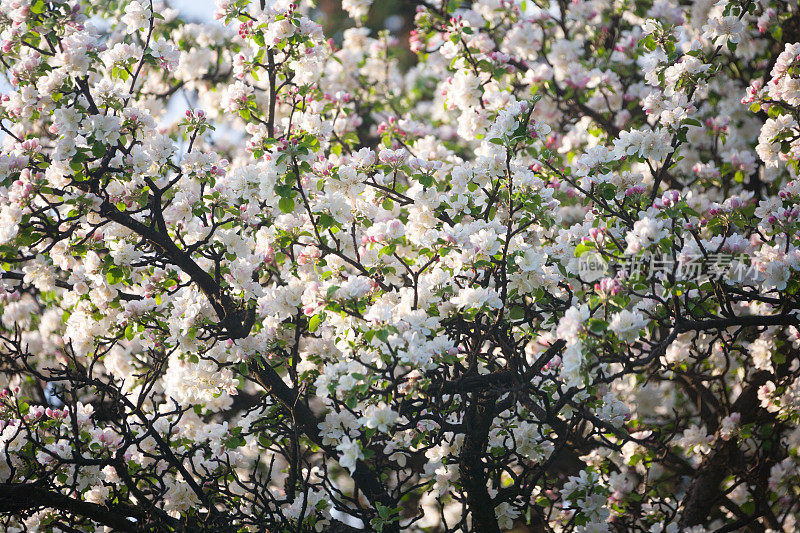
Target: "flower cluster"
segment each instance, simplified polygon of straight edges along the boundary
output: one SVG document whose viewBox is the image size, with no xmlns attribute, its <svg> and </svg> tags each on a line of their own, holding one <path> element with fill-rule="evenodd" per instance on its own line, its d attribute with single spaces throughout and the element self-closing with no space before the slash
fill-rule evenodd
<svg viewBox="0 0 800 533">
<path fill-rule="evenodd" d="M 160 1 L 0 0 L 0 70 L 7 81 L 0 103 L 0 522 L 7 530 L 342 531 L 352 526 L 382 532 L 545 530 L 558 532 L 795 530 L 800 519 L 800 14 L 795 4 L 774 0 L 570 2 L 344 0 L 347 29 L 333 32 L 324 12 L 307 0 L 218 0 L 214 23 L 194 24 Z M 408 38 L 370 29 L 373 18 L 394 9 L 413 26 Z"/>
</svg>

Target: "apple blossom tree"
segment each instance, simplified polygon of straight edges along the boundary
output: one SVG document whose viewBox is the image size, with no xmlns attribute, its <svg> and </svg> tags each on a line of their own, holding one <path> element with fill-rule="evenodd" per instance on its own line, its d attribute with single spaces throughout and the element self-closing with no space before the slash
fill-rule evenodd
<svg viewBox="0 0 800 533">
<path fill-rule="evenodd" d="M 218 0 L 215 22 L 193 23 L 157 0 L 1 0 L 0 5 L 0 265 L 0 526 L 6 531 L 141 531 L 408 532 L 797 531 L 800 517 L 800 16 L 797 3 L 780 0 L 524 0 L 403 0 L 415 28 L 406 36 L 366 28 L 371 0 L 343 0 L 348 29 L 325 36 L 321 10 L 309 0 Z M 405 46 L 416 61 L 400 61 Z"/>
</svg>

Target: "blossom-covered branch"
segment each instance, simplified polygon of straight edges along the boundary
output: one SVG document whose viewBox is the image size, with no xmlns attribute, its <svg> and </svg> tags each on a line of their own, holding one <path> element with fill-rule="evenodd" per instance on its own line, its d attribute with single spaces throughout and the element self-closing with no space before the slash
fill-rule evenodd
<svg viewBox="0 0 800 533">
<path fill-rule="evenodd" d="M 795 530 L 800 516 L 800 243 L 800 15 L 795 4 L 778 0 L 657 2 L 343 1 L 345 28 L 330 30 L 330 8 L 299 0 L 218 0 L 215 21 L 192 23 L 161 1 L 0 0 L 0 70 L 6 81 L 0 109 L 0 524 L 10 531 L 353 531 L 499 532 L 525 527 L 538 532 Z M 376 29 L 390 11 L 409 17 L 407 37 Z"/>
</svg>

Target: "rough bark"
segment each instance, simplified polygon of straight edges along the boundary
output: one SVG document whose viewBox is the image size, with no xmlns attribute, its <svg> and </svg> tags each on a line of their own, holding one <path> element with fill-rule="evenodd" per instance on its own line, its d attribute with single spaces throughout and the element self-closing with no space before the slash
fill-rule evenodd
<svg viewBox="0 0 800 533">
<path fill-rule="evenodd" d="M 500 533 L 494 509 L 494 504 L 488 492 L 486 472 L 486 467 L 483 460 L 488 439 L 488 435 L 493 418 L 496 396 L 490 392 L 481 392 L 475 394 L 467 409 L 465 420 L 467 426 L 460 458 L 460 472 L 463 486 L 466 492 L 468 509 L 472 518 L 472 530 L 481 533 Z"/>
</svg>

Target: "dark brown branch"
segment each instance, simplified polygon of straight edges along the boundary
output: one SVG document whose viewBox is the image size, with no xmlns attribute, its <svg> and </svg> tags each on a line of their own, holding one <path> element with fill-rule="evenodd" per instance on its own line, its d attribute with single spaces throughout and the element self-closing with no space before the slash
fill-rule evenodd
<svg viewBox="0 0 800 533">
<path fill-rule="evenodd" d="M 50 508 L 79 517 L 83 517 L 112 528 L 117 531 L 134 532 L 142 531 L 137 522 L 141 523 L 142 516 L 132 508 L 123 509 L 119 506 L 105 506 L 73 499 L 35 484 L 29 484 L 0 484 L 0 512 L 9 513 L 18 513 L 44 508 Z"/>
<path fill-rule="evenodd" d="M 465 417 L 467 428 L 461 453 L 459 466 L 462 480 L 462 484 L 467 495 L 467 505 L 472 517 L 472 526 L 474 531 L 482 533 L 501 533 L 494 511 L 494 504 L 488 492 L 486 466 L 483 460 L 488 440 L 488 435 L 494 415 L 494 408 L 496 397 L 493 393 L 476 393 L 469 405 Z"/>
</svg>

